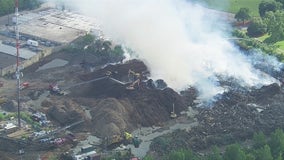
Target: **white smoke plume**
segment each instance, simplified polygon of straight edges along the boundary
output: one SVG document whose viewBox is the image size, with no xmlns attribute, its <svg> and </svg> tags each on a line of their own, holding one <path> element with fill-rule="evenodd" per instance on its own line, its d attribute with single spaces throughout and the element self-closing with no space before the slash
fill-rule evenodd
<svg viewBox="0 0 284 160">
<path fill-rule="evenodd" d="M 72 6 L 88 16 L 95 18 L 100 24 L 104 34 L 110 37 L 115 41 L 124 44 L 136 52 L 140 59 L 144 61 L 149 68 L 153 78 L 163 78 L 169 86 L 177 90 L 182 90 L 189 86 L 196 86 L 201 93 L 200 98 L 207 99 L 222 91 L 222 89 L 216 86 L 216 81 L 215 74 L 233 76 L 245 85 L 250 86 L 268 84 L 274 81 L 268 77 L 264 77 L 255 70 L 246 58 L 225 38 L 225 35 L 219 27 L 222 22 L 218 17 L 207 10 L 197 5 L 184 0 L 66 0 L 66 4 Z"/>
</svg>

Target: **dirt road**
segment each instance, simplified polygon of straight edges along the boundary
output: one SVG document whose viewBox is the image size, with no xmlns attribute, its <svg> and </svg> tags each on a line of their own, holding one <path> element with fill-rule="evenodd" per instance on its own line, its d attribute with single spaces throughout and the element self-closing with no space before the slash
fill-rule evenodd
<svg viewBox="0 0 284 160">
<path fill-rule="evenodd" d="M 127 148 L 131 148 L 132 153 L 137 157 L 143 158 L 142 157 L 146 156 L 147 152 L 150 150 L 150 146 L 153 140 L 158 137 L 166 134 L 171 133 L 176 130 L 180 129 L 181 130 L 189 130 L 193 127 L 197 126 L 198 124 L 198 122 L 194 119 L 190 118 L 187 116 L 183 115 L 183 116 L 169 122 L 164 126 L 162 127 L 150 127 L 144 128 L 144 127 L 134 131 L 132 134 L 134 136 L 138 135 L 138 138 L 142 140 L 140 145 L 139 148 L 136 148 L 132 145 L 128 145 Z M 193 116 L 195 115 L 190 115 Z"/>
</svg>

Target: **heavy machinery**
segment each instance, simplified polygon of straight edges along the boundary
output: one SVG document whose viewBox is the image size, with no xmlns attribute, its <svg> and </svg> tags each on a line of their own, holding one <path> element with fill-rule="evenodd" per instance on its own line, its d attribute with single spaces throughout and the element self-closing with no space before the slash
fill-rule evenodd
<svg viewBox="0 0 284 160">
<path fill-rule="evenodd" d="M 141 141 L 139 140 L 137 136 L 133 137 L 132 134 L 131 134 L 127 132 L 122 133 L 124 134 L 118 135 L 114 135 L 110 137 L 106 137 L 103 143 L 106 148 L 114 148 L 122 144 L 126 145 L 129 144 L 133 144 L 137 149 L 139 146 Z"/>
<path fill-rule="evenodd" d="M 129 90 L 134 90 L 135 88 L 139 88 L 141 80 L 139 79 L 136 80 L 128 86 L 125 88 Z"/>
<path fill-rule="evenodd" d="M 139 88 L 140 86 L 141 79 L 142 77 L 140 73 L 137 73 L 133 71 L 130 69 L 129 68 L 128 75 L 129 81 L 132 81 L 132 83 L 128 86 L 125 88 L 129 90 L 134 90 L 135 88 Z"/>
<path fill-rule="evenodd" d="M 139 73 L 134 72 L 133 70 L 129 69 L 128 74 L 128 78 L 132 80 L 133 81 L 136 79 L 141 78 L 141 74 Z"/>
<path fill-rule="evenodd" d="M 64 95 L 64 93 L 58 86 L 58 84 L 54 83 L 49 85 L 49 90 L 51 94 L 60 95 Z"/>
<path fill-rule="evenodd" d="M 171 113 L 170 114 L 170 118 L 174 119 L 174 118 L 178 117 L 177 116 L 174 109 L 175 107 L 173 102 L 173 109 Z"/>
</svg>

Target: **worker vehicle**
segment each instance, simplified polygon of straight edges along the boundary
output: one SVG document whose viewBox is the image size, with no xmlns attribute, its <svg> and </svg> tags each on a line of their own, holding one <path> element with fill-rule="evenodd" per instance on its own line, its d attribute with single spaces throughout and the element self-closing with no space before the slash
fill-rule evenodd
<svg viewBox="0 0 284 160">
<path fill-rule="evenodd" d="M 137 137 L 139 136 L 135 136 L 132 140 L 132 142 L 135 148 L 139 148 L 140 142 L 141 144 L 141 140 Z"/>
<path fill-rule="evenodd" d="M 28 88 L 30 86 L 29 82 L 24 82 L 20 84 L 20 90 L 22 90 Z"/>
</svg>

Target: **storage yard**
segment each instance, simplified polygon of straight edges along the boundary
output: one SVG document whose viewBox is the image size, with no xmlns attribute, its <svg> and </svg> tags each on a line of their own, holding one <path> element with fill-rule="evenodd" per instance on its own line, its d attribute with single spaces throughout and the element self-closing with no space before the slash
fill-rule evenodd
<svg viewBox="0 0 284 160">
<path fill-rule="evenodd" d="M 18 129 L 17 112 L 18 107 L 17 98 L 17 83 L 14 77 L 9 75 L 0 78 L 0 120 L 0 147 L 2 159 L 47 159 L 55 156 L 65 160 L 70 159 L 82 159 L 90 157 L 97 159 L 122 155 L 129 159 L 142 158 L 147 154 L 160 155 L 180 146 L 190 148 L 197 152 L 201 152 L 215 145 L 225 145 L 229 142 L 251 138 L 254 132 L 261 131 L 268 133 L 277 128 L 284 128 L 283 117 L 284 91 L 283 86 L 284 66 L 279 70 L 271 69 L 269 74 L 279 81 L 275 83 L 257 88 L 247 88 L 239 85 L 236 80 L 225 81 L 220 77 L 220 86 L 230 89 L 209 103 L 201 102 L 198 98 L 198 90 L 192 86 L 180 92 L 176 91 L 169 87 L 163 79 L 151 79 L 151 73 L 147 66 L 144 62 L 135 59 L 123 61 L 119 60 L 113 61 L 109 59 L 102 61 L 95 55 L 79 53 L 72 54 L 67 51 L 60 50 L 41 59 L 22 70 L 19 105 L 21 114 L 21 127 Z M 37 48 L 33 53 L 39 54 L 44 50 L 58 47 L 66 43 L 67 45 L 80 36 L 86 34 L 96 27 L 83 17 L 76 14 L 51 9 L 39 11 L 35 13 L 24 13 L 20 19 L 20 25 L 22 37 L 21 41 L 23 45 L 33 46 L 29 50 Z M 2 26 L 1 37 L 5 42 L 12 42 L 13 36 L 7 27 Z M 162 146 L 158 143 L 150 145 L 159 136 L 165 136 L 171 145 Z M 13 64 L 12 58 L 6 54 L 2 54 Z M 46 26 L 55 30 L 45 31 Z M 264 63 L 255 63 L 261 68 Z M 92 64 L 91 69 L 87 67 L 88 62 Z M 0 54 L 0 62 L 5 61 Z"/>
</svg>

